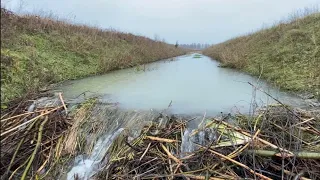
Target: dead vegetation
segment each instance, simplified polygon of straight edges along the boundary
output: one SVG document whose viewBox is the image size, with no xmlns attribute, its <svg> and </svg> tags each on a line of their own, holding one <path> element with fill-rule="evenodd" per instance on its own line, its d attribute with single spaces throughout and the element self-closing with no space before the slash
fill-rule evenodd
<svg viewBox="0 0 320 180">
<path fill-rule="evenodd" d="M 55 102 L 55 105 L 43 106 L 34 106 L 34 104 L 31 100 L 20 99 L 17 103 L 13 103 L 7 110 L 1 112 L 1 165 L 0 169 L 1 175 L 1 179 L 34 179 L 37 177 L 45 176 L 50 169 L 60 158 L 63 147 L 63 141 L 68 130 L 71 125 L 71 120 L 67 118 L 65 106 L 60 102 Z M 35 108 L 32 110 L 29 108 L 31 107 Z"/>
<path fill-rule="evenodd" d="M 92 178 L 97 179 L 222 179 L 316 179 L 320 178 L 320 113 L 316 111 L 307 111 L 286 106 L 281 104 L 269 106 L 256 112 L 254 116 L 240 115 L 213 118 L 209 117 L 188 118 L 180 116 L 169 116 L 155 112 L 151 113 L 139 113 L 120 110 L 115 106 L 97 104 L 96 99 L 91 99 L 81 104 L 67 116 L 66 111 L 62 95 L 58 94 L 54 101 L 46 101 L 46 106 L 42 106 L 39 100 L 34 102 L 23 100 L 11 105 L 7 112 L 2 112 L 1 117 L 1 179 L 30 179 L 43 178 L 56 179 L 70 170 L 74 156 L 81 154 L 91 155 L 98 138 L 121 127 L 127 129 L 115 140 L 107 151 L 100 152 L 101 162 L 99 167 Z M 197 128 L 193 129 L 188 125 L 197 120 Z M 36 104 L 31 110 L 32 104 Z"/>
<path fill-rule="evenodd" d="M 235 120 L 228 119 L 204 118 L 205 126 L 199 128 L 191 131 L 187 126 L 186 120 L 172 117 L 168 123 L 162 129 L 155 123 L 150 126 L 146 126 L 139 137 L 128 143 L 125 138 L 119 138 L 110 150 L 109 162 L 101 172 L 96 177 L 96 179 L 213 179 L 240 179 L 244 178 L 253 179 L 316 179 L 320 178 L 320 142 L 319 119 L 316 119 L 301 111 L 295 110 L 291 112 L 286 107 L 278 106 L 273 106 L 265 110 L 261 111 L 257 117 L 250 119 L 246 116 L 237 116 Z"/>
</svg>

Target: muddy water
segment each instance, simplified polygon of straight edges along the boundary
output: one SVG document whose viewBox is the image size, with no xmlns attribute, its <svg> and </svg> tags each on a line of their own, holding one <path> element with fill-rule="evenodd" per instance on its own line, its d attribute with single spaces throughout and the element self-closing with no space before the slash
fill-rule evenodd
<svg viewBox="0 0 320 180">
<path fill-rule="evenodd" d="M 255 105 L 261 106 L 270 103 L 275 103 L 272 99 L 262 92 L 254 90 L 252 86 L 247 83 L 249 82 L 269 93 L 276 98 L 285 103 L 297 106 L 302 105 L 302 101 L 298 97 L 282 92 L 258 79 L 237 71 L 230 69 L 218 67 L 219 63 L 205 56 L 201 56 L 201 58 L 194 58 L 194 54 L 182 56 L 172 59 L 157 62 L 138 67 L 115 71 L 101 76 L 95 76 L 68 82 L 57 89 L 64 91 L 64 96 L 68 99 L 74 98 L 85 92 L 86 97 L 91 94 L 100 95 L 104 101 L 111 102 L 118 102 L 120 107 L 130 109 L 135 109 L 146 110 L 151 108 L 160 110 L 166 108 L 172 100 L 170 109 L 173 113 L 188 114 L 202 113 L 206 111 L 209 114 L 215 114 L 221 112 L 238 112 L 247 113 Z"/>
<path fill-rule="evenodd" d="M 86 96 L 94 94 L 101 95 L 103 100 L 110 102 L 118 102 L 120 107 L 130 109 L 136 109 L 145 110 L 153 108 L 158 110 L 166 108 L 172 100 L 171 109 L 172 113 L 191 114 L 200 113 L 214 114 L 222 112 L 237 112 L 248 113 L 253 104 L 261 106 L 270 103 L 275 103 L 272 99 L 260 91 L 256 91 L 246 82 L 250 82 L 282 101 L 282 102 L 297 106 L 301 105 L 302 101 L 298 98 L 294 96 L 280 91 L 276 88 L 269 85 L 255 78 L 240 72 L 230 69 L 218 67 L 219 63 L 205 56 L 201 56 L 201 58 L 194 58 L 194 54 L 182 56 L 172 59 L 157 62 L 138 67 L 115 71 L 104 75 L 91 77 L 68 82 L 58 88 L 63 91 L 65 97 L 71 99 L 86 91 Z"/>
</svg>

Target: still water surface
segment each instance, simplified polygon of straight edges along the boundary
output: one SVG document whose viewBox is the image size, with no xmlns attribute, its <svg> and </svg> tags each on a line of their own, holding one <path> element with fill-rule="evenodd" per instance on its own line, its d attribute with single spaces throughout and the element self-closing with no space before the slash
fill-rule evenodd
<svg viewBox="0 0 320 180">
<path fill-rule="evenodd" d="M 262 106 L 268 103 L 274 103 L 274 101 L 264 93 L 255 90 L 248 82 L 254 84 L 278 99 L 285 103 L 297 106 L 301 106 L 302 101 L 297 97 L 280 91 L 276 88 L 265 83 L 249 75 L 230 69 L 217 67 L 220 63 L 205 56 L 201 56 L 201 58 L 194 58 L 194 54 L 156 62 L 145 65 L 145 71 L 141 70 L 143 66 L 115 71 L 109 73 L 104 75 L 90 77 L 78 80 L 70 81 L 56 88 L 63 91 L 65 98 L 71 99 L 86 91 L 86 95 L 90 94 L 101 95 L 103 100 L 109 102 L 118 102 L 120 107 L 128 109 L 137 109 L 142 110 L 155 109 L 159 110 L 167 108 L 172 100 L 170 109 L 173 113 L 186 114 L 200 114 L 206 112 L 213 115 L 222 112 L 236 112 L 249 113 L 254 100 L 257 105 Z"/>
</svg>

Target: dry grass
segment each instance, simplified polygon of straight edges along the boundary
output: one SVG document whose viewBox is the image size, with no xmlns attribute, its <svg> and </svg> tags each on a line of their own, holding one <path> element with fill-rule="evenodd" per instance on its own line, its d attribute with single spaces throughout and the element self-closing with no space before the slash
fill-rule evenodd
<svg viewBox="0 0 320 180">
<path fill-rule="evenodd" d="M 185 51 L 172 45 L 150 39 L 142 36 L 138 36 L 128 33 L 123 33 L 111 30 L 105 30 L 84 25 L 76 25 L 46 17 L 31 15 L 18 16 L 4 9 L 1 9 L 1 82 L 2 86 L 1 91 L 1 102 L 8 101 L 22 96 L 27 92 L 36 92 L 47 87 L 49 84 L 71 79 L 81 78 L 90 75 L 105 73 L 112 70 L 130 67 L 141 64 L 184 54 Z"/>
<path fill-rule="evenodd" d="M 319 70 L 320 58 L 319 50 L 320 34 L 320 11 L 316 8 L 294 13 L 288 19 L 277 24 L 270 28 L 263 29 L 254 33 L 239 37 L 234 38 L 225 42 L 215 45 L 205 50 L 204 54 L 222 62 L 223 66 L 240 69 L 257 76 L 261 75 L 265 79 L 273 83 L 283 89 L 299 92 L 308 92 L 320 97 L 320 74 Z"/>
</svg>

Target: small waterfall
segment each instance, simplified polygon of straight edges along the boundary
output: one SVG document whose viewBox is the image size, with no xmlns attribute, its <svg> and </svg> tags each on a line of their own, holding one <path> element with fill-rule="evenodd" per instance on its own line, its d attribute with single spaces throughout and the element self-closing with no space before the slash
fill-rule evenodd
<svg viewBox="0 0 320 180">
<path fill-rule="evenodd" d="M 190 130 L 188 129 L 186 129 L 184 133 L 182 138 L 181 149 L 181 155 L 183 156 L 186 154 L 184 153 L 190 152 L 190 140 L 189 142 Z"/>
<path fill-rule="evenodd" d="M 98 169 L 102 166 L 101 162 L 106 154 L 112 143 L 120 134 L 124 129 L 125 128 L 120 128 L 112 134 L 109 134 L 104 136 L 99 139 L 95 145 L 91 154 L 88 158 L 85 158 L 81 155 L 77 157 L 76 156 L 75 165 L 67 175 L 67 179 L 70 180 L 81 179 L 86 180 L 96 173 Z"/>
<path fill-rule="evenodd" d="M 182 157 L 188 154 L 189 153 L 193 152 L 196 148 L 196 144 L 195 146 L 194 142 L 198 142 L 198 138 L 197 135 L 190 136 L 195 132 L 195 130 L 187 129 L 186 129 L 182 138 L 181 149 L 181 155 Z"/>
<path fill-rule="evenodd" d="M 216 129 L 206 128 L 203 130 L 198 129 L 198 131 L 199 132 L 195 133 L 196 129 L 190 130 L 192 129 L 186 129 L 184 133 L 182 138 L 181 149 L 181 158 L 189 154 L 187 153 L 192 153 L 192 152 L 197 150 L 200 146 L 196 145 L 199 144 L 203 146 L 207 146 L 211 144 L 215 141 L 217 140 Z"/>
<path fill-rule="evenodd" d="M 198 134 L 199 136 L 199 144 L 204 145 L 205 145 L 205 132 L 201 130 Z"/>
<path fill-rule="evenodd" d="M 210 143 L 212 143 L 212 142 L 217 140 L 218 138 L 216 134 L 216 130 L 208 128 L 205 129 L 206 134 L 210 137 L 208 137 Z"/>
</svg>

